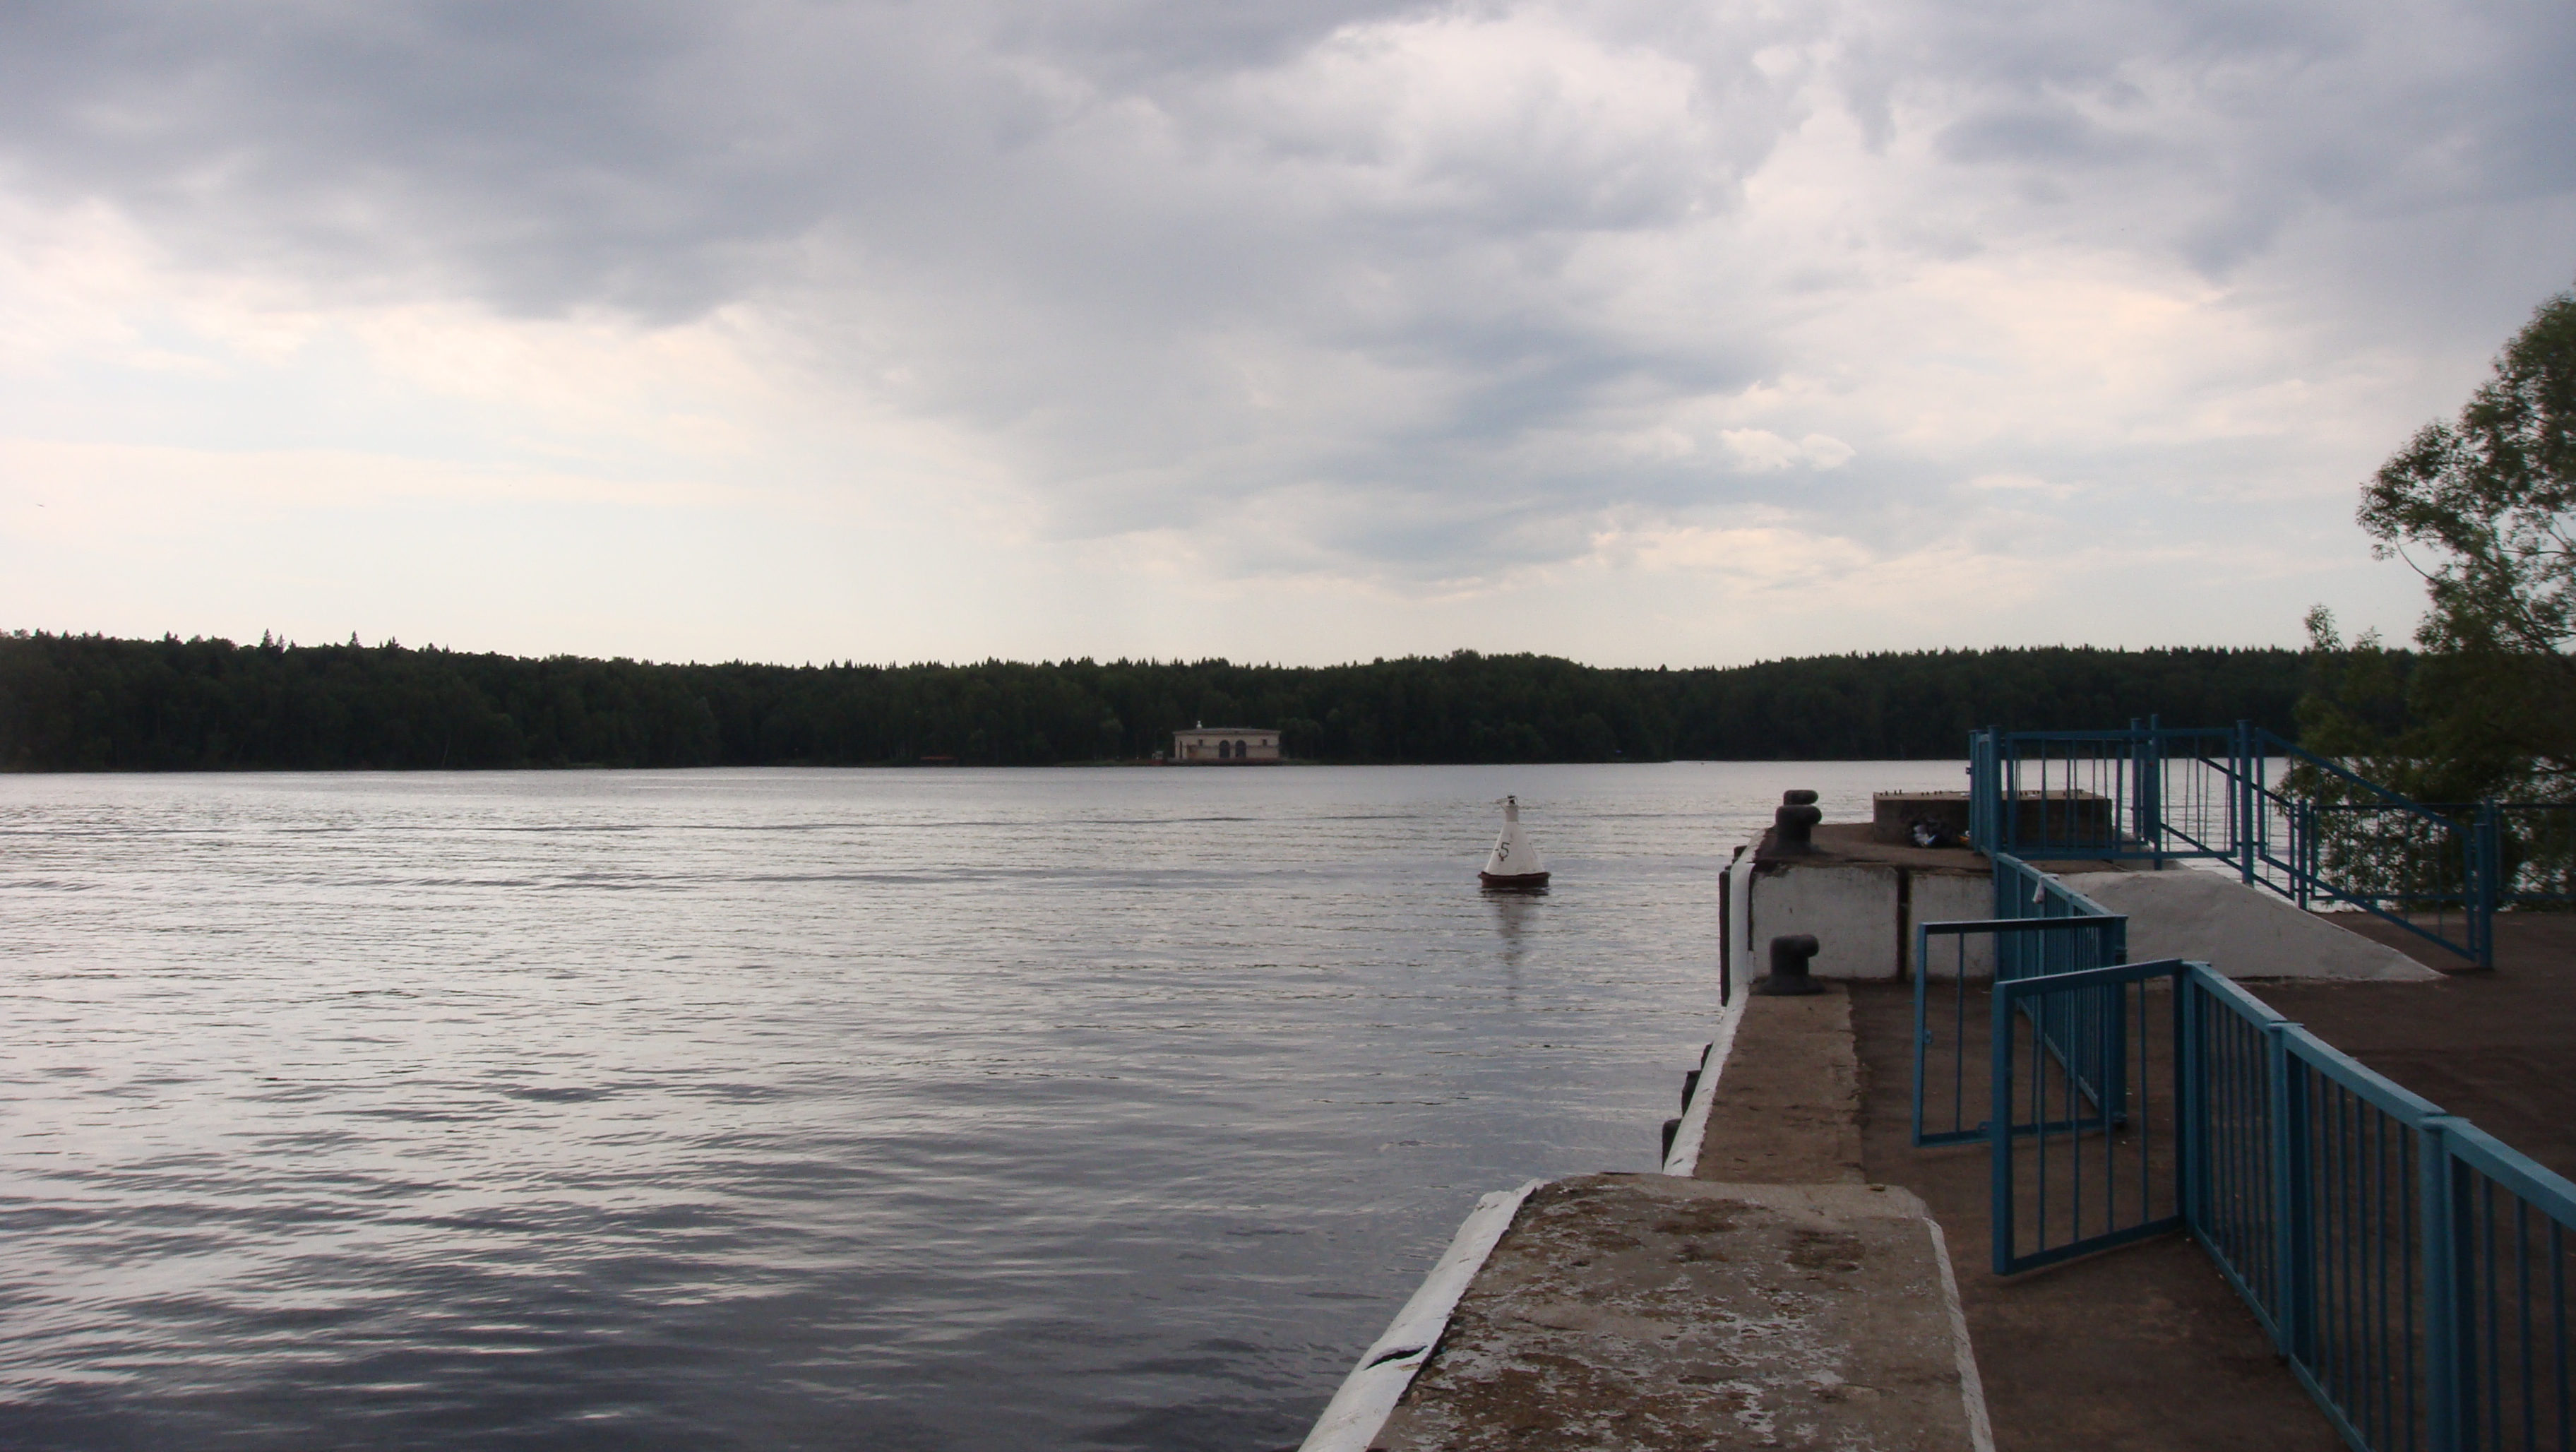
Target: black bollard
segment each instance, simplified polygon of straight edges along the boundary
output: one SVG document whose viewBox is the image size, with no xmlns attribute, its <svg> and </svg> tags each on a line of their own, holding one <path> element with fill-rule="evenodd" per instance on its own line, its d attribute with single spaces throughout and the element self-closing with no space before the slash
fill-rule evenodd
<svg viewBox="0 0 2576 1452">
<path fill-rule="evenodd" d="M 1772 847 L 1775 855 L 1811 854 L 1816 851 L 1811 835 L 1813 828 L 1821 822 L 1821 810 L 1810 803 L 1790 803 L 1776 809 Z M 1791 792 L 1784 795 L 1813 797 L 1813 792 Z"/>
<path fill-rule="evenodd" d="M 1818 802 L 1818 793 L 1811 789 L 1790 789 L 1783 792 L 1782 801 L 1787 805 L 1813 806 Z"/>
<path fill-rule="evenodd" d="M 1809 974 L 1809 962 L 1819 950 L 1818 940 L 1810 934 L 1792 934 L 1773 937 L 1769 945 L 1771 971 L 1751 985 L 1750 992 L 1759 996 L 1803 996 L 1824 992 L 1823 985 Z"/>
</svg>

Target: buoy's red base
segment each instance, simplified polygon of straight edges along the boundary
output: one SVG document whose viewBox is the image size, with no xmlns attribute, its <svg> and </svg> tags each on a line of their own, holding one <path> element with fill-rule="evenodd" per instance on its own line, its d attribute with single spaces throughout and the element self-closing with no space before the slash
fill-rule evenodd
<svg viewBox="0 0 2576 1452">
<path fill-rule="evenodd" d="M 1478 875 L 1481 885 L 1490 889 L 1535 889 L 1547 887 L 1551 874 L 1545 872 L 1522 874 L 1498 875 L 1480 871 Z"/>
</svg>

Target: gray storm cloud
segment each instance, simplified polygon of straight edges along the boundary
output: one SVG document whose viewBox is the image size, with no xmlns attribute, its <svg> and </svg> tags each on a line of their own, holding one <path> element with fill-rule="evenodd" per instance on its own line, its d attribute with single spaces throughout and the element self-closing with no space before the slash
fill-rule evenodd
<svg viewBox="0 0 2576 1452">
<path fill-rule="evenodd" d="M 2372 338 L 2447 348 L 2529 302 L 2531 276 L 2566 272 L 2576 161 L 2576 12 L 2562 4 L 1854 4 L 1314 5 L 301 4 L 12 6 L 0 11 L 0 180 L 24 197 L 108 204 L 192 265 L 293 277 L 328 298 L 463 297 L 507 316 L 607 315 L 649 329 L 743 308 L 800 340 L 819 372 L 990 440 L 1059 535 L 1193 528 L 1239 570 L 1348 569 L 1453 581 L 1579 557 L 1603 528 L 1757 504 L 1898 537 L 1941 478 L 1923 419 L 1869 398 L 1848 356 L 1929 346 L 1875 299 L 1927 264 L 2045 249 L 2190 272 L 2319 358 Z M 2137 463 L 2135 435 L 2088 445 L 2033 438 L 2019 464 L 2119 481 Z M 1837 116 L 1860 141 L 1802 173 L 1782 157 Z M 1727 409 L 1798 374 L 1808 401 L 1755 421 Z M 2265 467 L 2186 441 L 2162 465 Z"/>
</svg>

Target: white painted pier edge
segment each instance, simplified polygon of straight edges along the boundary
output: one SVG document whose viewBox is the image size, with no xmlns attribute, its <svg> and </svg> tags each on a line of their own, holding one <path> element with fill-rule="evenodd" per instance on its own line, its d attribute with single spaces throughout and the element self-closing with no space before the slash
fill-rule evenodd
<svg viewBox="0 0 2576 1452">
<path fill-rule="evenodd" d="M 1343 1383 L 1300 1448 L 1300 1452 L 1365 1452 L 1446 1328 L 1450 1314 L 1530 1192 L 1545 1182 L 1534 1179 L 1513 1190 L 1486 1193 L 1462 1225 L 1444 1254 L 1389 1327 L 1369 1348 Z"/>
</svg>

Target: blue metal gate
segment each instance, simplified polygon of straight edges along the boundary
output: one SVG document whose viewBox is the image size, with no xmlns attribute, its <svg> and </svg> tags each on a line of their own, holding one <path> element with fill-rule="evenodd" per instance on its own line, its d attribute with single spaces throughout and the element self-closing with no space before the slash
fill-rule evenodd
<svg viewBox="0 0 2576 1452">
<path fill-rule="evenodd" d="M 2177 998 L 2170 990 L 2188 966 L 2178 959 L 1999 980 L 1992 990 L 1989 1144 L 1992 1178 L 1993 1267 L 1997 1274 L 2012 1274 L 2177 1229 L 2185 1222 L 2175 1111 L 2180 1099 Z M 2162 1012 L 2152 1011 L 2158 994 L 2166 999 Z"/>
<path fill-rule="evenodd" d="M 2117 965 L 2125 956 L 2126 917 L 2113 915 L 1919 923 L 1914 960 L 1913 1075 L 1912 1138 L 1917 1147 L 1985 1140 L 1991 1127 L 1984 1117 L 1970 1122 L 1971 1104 L 1982 1117 L 1988 1101 L 1987 1006 L 1980 1001 L 1996 978 L 2012 979 Z M 2050 1034 L 2049 1048 L 2062 1064 L 2068 1052 L 2082 1053 L 2081 1035 L 2064 1030 Z M 2089 1103 L 2105 1076 L 2097 1069 L 2078 1073 Z"/>
</svg>

